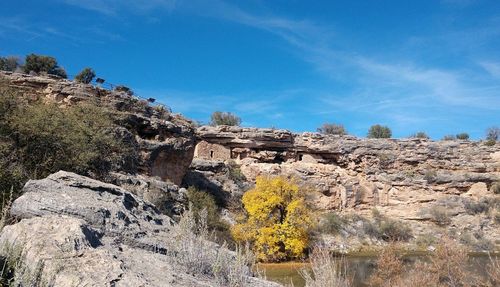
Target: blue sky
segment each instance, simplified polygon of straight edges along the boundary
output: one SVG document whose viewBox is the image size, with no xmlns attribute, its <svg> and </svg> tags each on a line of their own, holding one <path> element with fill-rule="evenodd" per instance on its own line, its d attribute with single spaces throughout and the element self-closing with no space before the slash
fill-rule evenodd
<svg viewBox="0 0 500 287">
<path fill-rule="evenodd" d="M 112 83 L 128 85 L 142 97 L 154 97 L 187 117 L 206 122 L 213 110 L 230 111 L 242 116 L 244 126 L 287 128 L 294 131 L 313 131 L 324 122 L 342 123 L 352 135 L 365 136 L 370 125 L 378 123 L 390 126 L 395 137 L 405 137 L 418 131 L 424 131 L 437 140 L 448 133 L 469 132 L 473 138 L 482 138 L 488 127 L 500 124 L 500 2 L 493 0 L 346 1 L 250 0 L 246 1 L 198 0 L 31 0 L 21 1 L 5 0 L 0 2 L 0 55 L 24 55 L 32 52 L 55 56 L 71 76 L 86 66 L 94 68 L 99 76 Z"/>
</svg>

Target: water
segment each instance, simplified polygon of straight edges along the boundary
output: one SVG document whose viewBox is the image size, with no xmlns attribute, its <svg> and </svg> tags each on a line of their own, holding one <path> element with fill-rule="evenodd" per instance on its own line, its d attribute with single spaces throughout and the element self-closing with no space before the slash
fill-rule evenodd
<svg viewBox="0 0 500 287">
<path fill-rule="evenodd" d="M 279 263 L 259 264 L 258 269 L 265 273 L 266 279 L 290 286 L 299 287 L 303 287 L 305 283 L 299 273 L 299 270 L 310 267 L 308 263 L 296 262 L 288 262 L 284 263 Z M 376 267 L 376 255 L 352 255 L 344 258 L 348 270 L 353 278 L 354 287 L 364 287 L 368 286 L 366 283 L 371 274 Z M 486 254 L 471 254 L 468 264 L 469 270 L 476 274 L 483 276 L 486 276 L 485 266 L 491 261 Z M 404 257 L 405 264 L 411 264 L 418 260 L 425 260 L 426 258 L 425 254 L 412 254 Z"/>
</svg>

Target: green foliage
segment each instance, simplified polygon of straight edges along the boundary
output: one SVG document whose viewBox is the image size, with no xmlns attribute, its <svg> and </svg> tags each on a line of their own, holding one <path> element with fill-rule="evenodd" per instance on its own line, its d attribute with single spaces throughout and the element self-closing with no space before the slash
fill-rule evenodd
<svg viewBox="0 0 500 287">
<path fill-rule="evenodd" d="M 67 78 L 67 74 L 63 68 L 58 66 L 57 61 L 54 57 L 47 56 L 41 55 L 31 54 L 26 56 L 24 68 L 24 73 L 29 73 L 33 72 L 37 74 L 45 73 L 49 74 L 56 75 L 63 78 Z"/>
<path fill-rule="evenodd" d="M 412 233 L 410 227 L 399 221 L 388 219 L 386 218 L 380 222 L 379 229 L 380 235 L 378 237 L 386 241 L 406 241 L 412 238 Z"/>
<path fill-rule="evenodd" d="M 197 224 L 200 224 L 201 220 L 200 215 L 202 212 L 202 210 L 206 210 L 206 218 L 202 219 L 206 221 L 208 230 L 215 233 L 215 238 L 220 244 L 225 242 L 232 245 L 234 243 L 230 233 L 229 226 L 227 223 L 221 220 L 220 215 L 217 204 L 212 195 L 206 192 L 197 189 L 191 186 L 188 189 L 187 195 L 190 207 L 195 219 Z"/>
<path fill-rule="evenodd" d="M 0 57 L 0 70 L 14 72 L 20 66 L 18 57 L 10 56 L 7 57 Z"/>
<path fill-rule="evenodd" d="M 230 112 L 223 112 L 217 111 L 213 113 L 212 112 L 211 118 L 210 125 L 215 126 L 223 125 L 234 126 L 239 126 L 241 123 L 241 118 L 235 115 Z"/>
<path fill-rule="evenodd" d="M 442 140 L 447 141 L 452 141 L 456 139 L 455 135 L 445 135 L 442 139 Z"/>
<path fill-rule="evenodd" d="M 482 213 L 486 213 L 491 209 L 492 209 L 500 203 L 500 201 L 492 197 L 485 197 L 478 200 L 479 201 L 468 200 L 464 200 L 464 207 L 467 213 L 472 215 Z"/>
<path fill-rule="evenodd" d="M 246 177 L 245 176 L 241 171 L 240 167 L 233 161 L 229 161 L 227 164 L 229 178 L 236 182 L 242 182 L 246 181 Z"/>
<path fill-rule="evenodd" d="M 347 132 L 343 125 L 341 124 L 329 123 L 325 123 L 321 126 L 323 127 L 318 128 L 317 131 L 323 134 L 332 135 L 338 135 L 342 136 L 347 134 Z"/>
<path fill-rule="evenodd" d="M 371 126 L 368 132 L 367 138 L 390 138 L 392 135 L 392 133 L 389 127 L 377 124 L 372 126 Z"/>
<path fill-rule="evenodd" d="M 495 194 L 498 194 L 496 195 L 500 194 L 500 181 L 496 181 L 498 182 L 493 183 L 491 187 L 491 191 Z"/>
<path fill-rule="evenodd" d="M 415 243 L 420 247 L 426 248 L 437 243 L 438 241 L 438 239 L 431 233 L 423 233 L 425 234 L 421 234 L 416 238 Z"/>
<path fill-rule="evenodd" d="M 35 103 L 19 109 L 11 117 L 11 127 L 15 135 L 17 148 L 23 165 L 32 172 L 29 176 L 35 178 L 44 177 L 53 172 L 60 170 L 68 170 L 83 174 L 92 174 L 96 176 L 101 176 L 111 169 L 111 160 L 114 152 L 121 149 L 109 130 L 113 125 L 109 115 L 103 110 L 93 105 L 82 105 L 65 108 L 61 108 L 54 104 Z"/>
<path fill-rule="evenodd" d="M 437 225 L 441 226 L 445 226 L 450 224 L 451 223 L 451 219 L 446 208 L 442 206 L 439 206 L 435 205 L 430 208 L 429 213 L 431 217 L 431 218 Z"/>
<path fill-rule="evenodd" d="M 429 137 L 426 133 L 421 131 L 422 132 L 418 132 L 411 136 L 413 138 L 425 139 L 429 139 Z"/>
<path fill-rule="evenodd" d="M 400 221 L 388 218 L 380 213 L 377 209 L 373 209 L 372 212 L 373 221 L 363 220 L 363 229 L 366 235 L 373 237 L 386 241 L 390 242 L 401 241 L 407 241 L 413 237 L 411 229 Z"/>
<path fill-rule="evenodd" d="M 436 181 L 437 176 L 437 172 L 434 170 L 426 170 L 424 174 L 424 178 L 428 183 L 432 183 Z"/>
<path fill-rule="evenodd" d="M 39 102 L 26 102 L 21 93 L 7 87 L 4 83 L 0 83 L 0 191 L 6 191 L 13 188 L 15 198 L 26 180 L 44 177 L 61 169 L 99 178 L 104 177 L 114 164 L 120 161 L 122 156 L 130 151 L 114 137 L 113 129 L 114 125 L 109 114 L 103 109 L 91 104 L 84 104 L 62 108 L 54 104 Z"/>
<path fill-rule="evenodd" d="M 88 68 L 85 68 L 79 73 L 75 76 L 75 81 L 80 82 L 86 84 L 90 84 L 96 75 L 93 69 L 86 67 Z"/>
<path fill-rule="evenodd" d="M 456 135 L 456 138 L 460 140 L 468 140 L 470 137 L 468 133 L 460 133 Z"/>
<path fill-rule="evenodd" d="M 334 212 L 332 212 L 324 215 L 322 222 L 320 226 L 320 231 L 325 233 L 332 234 L 337 234 L 342 230 L 343 226 L 347 224 L 347 220 L 343 217 Z"/>
<path fill-rule="evenodd" d="M 484 145 L 489 146 L 494 146 L 496 143 L 496 141 L 491 139 L 487 140 L 484 142 Z"/>
</svg>

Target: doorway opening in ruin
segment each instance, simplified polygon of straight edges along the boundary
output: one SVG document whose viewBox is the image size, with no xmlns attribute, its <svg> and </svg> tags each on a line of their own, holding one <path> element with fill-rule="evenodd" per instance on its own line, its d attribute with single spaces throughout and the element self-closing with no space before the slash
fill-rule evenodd
<svg viewBox="0 0 500 287">
<path fill-rule="evenodd" d="M 214 155 L 214 151 L 212 150 L 210 150 L 210 158 L 213 159 Z"/>
</svg>

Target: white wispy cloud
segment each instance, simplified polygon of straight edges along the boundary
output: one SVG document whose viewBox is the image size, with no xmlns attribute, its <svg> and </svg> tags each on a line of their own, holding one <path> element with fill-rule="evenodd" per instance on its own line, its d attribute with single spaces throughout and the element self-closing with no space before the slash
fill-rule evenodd
<svg viewBox="0 0 500 287">
<path fill-rule="evenodd" d="M 175 8 L 177 1 L 175 0 L 83 0 L 59 0 L 66 4 L 101 13 L 107 15 L 117 15 L 121 11 L 126 10 L 130 12 L 135 12 L 142 13 L 156 9 L 164 9 L 171 10 Z"/>
<path fill-rule="evenodd" d="M 500 78 L 500 62 L 488 61 L 483 61 L 479 63 L 490 75 L 496 78 Z"/>
</svg>

